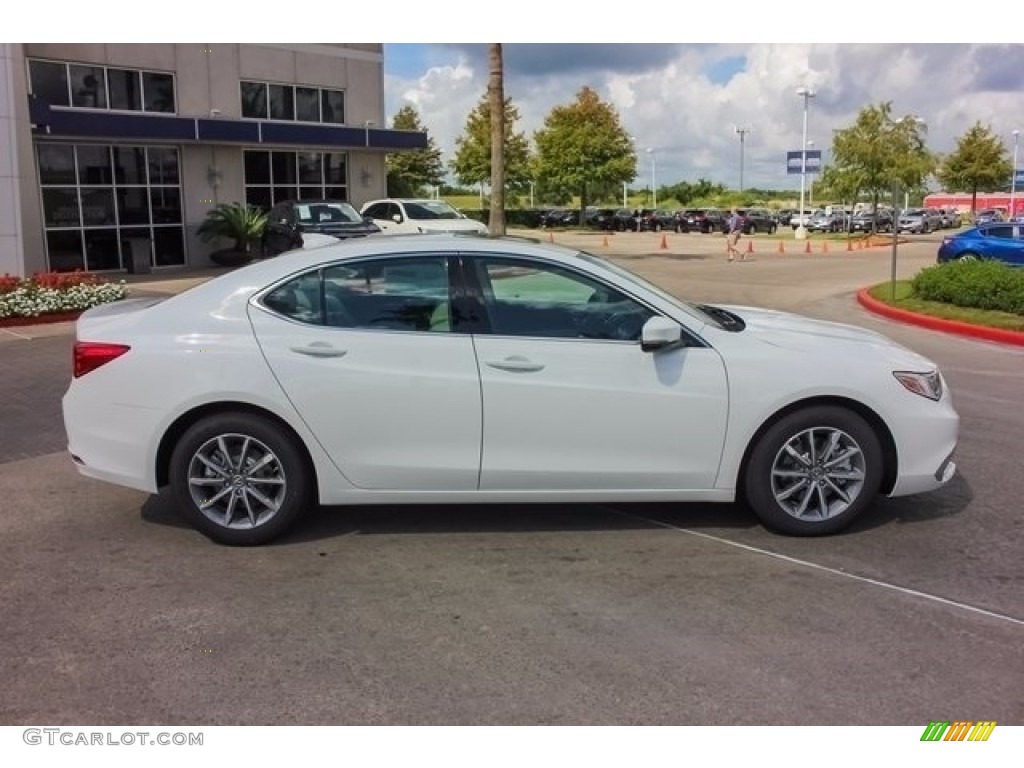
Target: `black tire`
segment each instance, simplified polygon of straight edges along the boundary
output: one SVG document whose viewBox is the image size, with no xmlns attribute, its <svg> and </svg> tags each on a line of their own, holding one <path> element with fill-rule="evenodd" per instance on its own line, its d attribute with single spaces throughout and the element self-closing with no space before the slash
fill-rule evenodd
<svg viewBox="0 0 1024 768">
<path fill-rule="evenodd" d="M 766 526 L 782 533 L 799 536 L 809 536 L 833 534 L 847 527 L 874 499 L 879 491 L 883 469 L 881 443 L 874 431 L 862 417 L 844 408 L 833 406 L 813 406 L 787 415 L 768 428 L 752 448 L 742 481 L 747 503 Z M 828 456 L 839 457 L 848 453 L 848 457 L 829 466 Z M 800 460 L 786 450 L 787 446 L 795 450 Z M 811 457 L 812 444 L 816 455 Z"/>
<path fill-rule="evenodd" d="M 970 251 L 966 251 L 958 256 L 957 259 L 959 261 L 967 262 L 980 260 L 980 255 L 974 252 Z"/>
<path fill-rule="evenodd" d="M 180 511 L 201 532 L 217 543 L 236 546 L 249 546 L 267 543 L 281 536 L 311 504 L 313 479 L 305 457 L 290 434 L 269 419 L 248 413 L 223 413 L 204 418 L 192 425 L 177 442 L 170 459 L 169 480 Z M 204 509 L 200 506 L 205 496 L 221 496 Z"/>
</svg>

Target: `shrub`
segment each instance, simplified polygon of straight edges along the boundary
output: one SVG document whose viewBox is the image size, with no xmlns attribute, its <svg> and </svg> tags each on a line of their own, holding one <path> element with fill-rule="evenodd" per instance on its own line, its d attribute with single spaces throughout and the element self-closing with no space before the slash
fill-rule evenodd
<svg viewBox="0 0 1024 768">
<path fill-rule="evenodd" d="M 94 274 L 79 271 L 68 273 L 48 273 L 36 274 L 28 278 L 20 278 L 4 274 L 0 279 L 0 318 L 17 317 L 36 317 L 44 314 L 80 311 L 95 306 L 124 298 L 126 291 L 124 281 L 112 283 Z"/>
<path fill-rule="evenodd" d="M 1024 270 L 989 260 L 957 261 L 929 267 L 921 271 L 912 281 L 915 294 L 924 299 L 952 304 L 963 307 L 997 310 L 1024 315 Z"/>
<path fill-rule="evenodd" d="M 196 232 L 205 243 L 220 238 L 234 240 L 233 250 L 240 253 L 249 253 L 252 244 L 260 241 L 267 219 L 267 213 L 257 207 L 239 203 L 222 203 L 208 212 L 205 219 Z"/>
</svg>

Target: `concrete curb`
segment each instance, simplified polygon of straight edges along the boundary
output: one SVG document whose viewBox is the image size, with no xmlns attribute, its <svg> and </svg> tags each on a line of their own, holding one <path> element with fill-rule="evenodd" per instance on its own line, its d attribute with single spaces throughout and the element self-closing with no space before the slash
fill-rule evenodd
<svg viewBox="0 0 1024 768">
<path fill-rule="evenodd" d="M 857 294 L 857 301 L 869 311 L 899 321 L 931 329 L 968 337 L 1017 346 L 1024 346 L 1024 332 L 980 326 L 958 321 L 927 316 L 891 306 L 871 297 L 868 292 L 870 288 L 863 288 Z"/>
</svg>

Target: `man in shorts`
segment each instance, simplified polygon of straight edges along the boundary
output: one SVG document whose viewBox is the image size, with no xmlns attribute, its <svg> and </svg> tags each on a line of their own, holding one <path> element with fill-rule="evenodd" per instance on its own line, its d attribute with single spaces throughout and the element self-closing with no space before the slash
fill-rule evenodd
<svg viewBox="0 0 1024 768">
<path fill-rule="evenodd" d="M 737 208 L 733 206 L 728 220 L 727 247 L 728 261 L 733 262 L 735 257 L 739 256 L 740 260 L 745 260 L 744 256 L 738 249 L 738 243 L 742 233 L 743 225 L 743 218 L 738 212 Z"/>
</svg>

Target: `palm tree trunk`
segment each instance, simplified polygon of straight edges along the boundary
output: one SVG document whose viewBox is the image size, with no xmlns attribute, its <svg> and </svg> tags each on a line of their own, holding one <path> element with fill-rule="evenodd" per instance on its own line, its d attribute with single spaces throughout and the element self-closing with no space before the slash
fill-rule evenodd
<svg viewBox="0 0 1024 768">
<path fill-rule="evenodd" d="M 504 129 L 505 119 L 503 77 L 503 63 L 502 44 L 489 44 L 489 85 L 488 89 L 490 112 L 491 164 L 491 190 L 489 224 L 490 232 L 495 235 L 504 235 L 506 231 L 504 209 L 505 170 L 504 165 Z"/>
</svg>

